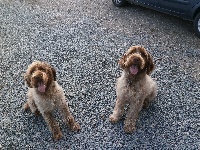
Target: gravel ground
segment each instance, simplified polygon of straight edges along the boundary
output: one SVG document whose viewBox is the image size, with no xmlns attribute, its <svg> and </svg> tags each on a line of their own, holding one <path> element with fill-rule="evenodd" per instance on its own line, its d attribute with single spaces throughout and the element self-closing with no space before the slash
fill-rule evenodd
<svg viewBox="0 0 200 150">
<path fill-rule="evenodd" d="M 192 149 L 196 150 L 200 149 L 200 114 L 199 110 L 200 96 L 200 41 L 194 34 L 192 27 L 192 23 L 178 18 L 151 10 L 133 5 L 122 8 L 116 8 L 110 0 L 93 1 L 89 0 L 41 0 L 0 0 L 0 106 L 0 149 L 97 149 Z M 114 125 L 110 123 L 108 117 L 112 112 L 116 100 L 115 85 L 116 78 L 120 76 L 120 69 L 118 66 L 117 61 L 124 52 L 132 45 L 140 44 L 148 49 L 156 61 L 156 68 L 152 75 L 157 82 L 159 88 L 157 98 L 148 109 L 143 109 L 137 123 L 137 130 L 131 134 L 126 134 L 123 129 L 123 120 Z M 45 123 L 42 117 L 37 117 L 29 112 L 23 112 L 22 107 L 27 98 L 26 96 L 27 88 L 24 82 L 23 77 L 28 65 L 35 60 L 47 61 L 56 68 L 59 84 L 63 87 L 70 106 L 70 110 L 80 124 L 82 128 L 80 132 L 76 133 L 71 132 L 63 122 L 62 118 L 58 112 L 54 112 L 59 124 L 64 135 L 62 139 L 58 141 L 53 141 L 52 136 Z"/>
</svg>

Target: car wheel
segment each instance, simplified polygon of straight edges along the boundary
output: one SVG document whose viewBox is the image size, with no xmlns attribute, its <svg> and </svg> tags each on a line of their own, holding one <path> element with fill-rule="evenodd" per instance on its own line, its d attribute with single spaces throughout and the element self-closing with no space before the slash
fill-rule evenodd
<svg viewBox="0 0 200 150">
<path fill-rule="evenodd" d="M 127 5 L 129 3 L 125 0 L 112 0 L 113 4 L 118 7 L 121 7 Z"/>
<path fill-rule="evenodd" d="M 198 13 L 194 20 L 194 28 L 196 36 L 200 38 L 200 13 Z"/>
</svg>

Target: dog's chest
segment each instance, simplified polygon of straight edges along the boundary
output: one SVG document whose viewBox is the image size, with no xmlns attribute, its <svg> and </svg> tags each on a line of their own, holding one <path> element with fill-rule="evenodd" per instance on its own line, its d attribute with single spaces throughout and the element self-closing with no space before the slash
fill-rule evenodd
<svg viewBox="0 0 200 150">
<path fill-rule="evenodd" d="M 125 92 L 124 90 L 125 93 L 123 93 L 129 97 L 137 97 L 137 95 L 143 95 L 144 93 L 144 91 L 141 85 L 141 83 L 137 82 L 139 83 L 130 82 L 125 85 L 126 87 L 124 88 Z"/>
<path fill-rule="evenodd" d="M 144 91 L 142 82 L 137 82 L 124 80 L 123 78 L 119 78 L 117 82 L 117 95 L 122 98 L 128 99 L 139 98 L 140 95 L 144 95 L 145 93 L 145 89 Z"/>
<path fill-rule="evenodd" d="M 34 100 L 37 106 L 37 107 L 41 113 L 45 112 L 46 111 L 51 111 L 55 109 L 56 105 L 56 100 L 55 100 L 52 98 L 39 95 L 35 94 L 34 96 Z"/>
</svg>

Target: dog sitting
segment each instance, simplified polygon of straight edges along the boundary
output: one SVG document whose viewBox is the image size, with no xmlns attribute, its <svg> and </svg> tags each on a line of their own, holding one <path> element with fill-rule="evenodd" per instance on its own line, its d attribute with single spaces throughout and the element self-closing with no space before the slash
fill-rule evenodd
<svg viewBox="0 0 200 150">
<path fill-rule="evenodd" d="M 28 68 L 25 74 L 25 80 L 29 88 L 28 91 L 28 99 L 26 103 L 25 103 L 23 107 L 25 110 L 29 108 L 31 109 L 31 111 L 37 115 L 41 113 L 46 122 L 53 135 L 53 138 L 57 140 L 61 138 L 62 137 L 62 133 L 57 123 L 52 114 L 54 109 L 57 108 L 61 111 L 65 120 L 67 124 L 70 128 L 71 130 L 76 131 L 80 130 L 80 125 L 76 122 L 75 122 L 74 118 L 70 113 L 69 109 L 68 104 L 65 100 L 65 98 L 63 90 L 59 85 L 56 80 L 56 72 L 54 68 L 48 64 L 44 62 L 36 61 L 31 64 Z"/>
<path fill-rule="evenodd" d="M 124 124 L 124 128 L 125 132 L 130 133 L 134 131 L 135 129 L 136 120 L 137 120 L 139 113 L 144 106 L 144 108 L 148 107 L 149 103 L 156 97 L 157 93 L 157 86 L 156 84 L 149 75 L 153 70 L 154 69 L 154 65 L 153 60 L 150 54 L 143 47 L 139 46 L 133 46 L 128 49 L 128 50 L 124 55 L 119 61 L 119 64 L 123 70 L 122 75 L 117 80 L 116 86 L 116 90 L 117 98 L 113 113 L 109 118 L 112 123 L 116 123 L 123 116 L 124 112 L 124 108 L 127 103 L 129 106 L 126 116 Z"/>
</svg>

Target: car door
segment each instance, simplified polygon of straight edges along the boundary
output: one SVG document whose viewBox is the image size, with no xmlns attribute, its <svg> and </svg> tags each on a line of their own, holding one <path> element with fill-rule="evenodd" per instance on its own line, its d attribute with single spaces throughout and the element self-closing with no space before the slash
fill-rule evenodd
<svg viewBox="0 0 200 150">
<path fill-rule="evenodd" d="M 169 11 L 175 12 L 180 14 L 184 14 L 190 9 L 197 3 L 200 1 L 198 0 L 159 0 L 159 5 L 163 8 Z"/>
<path fill-rule="evenodd" d="M 149 6 L 150 7 L 159 5 L 158 4 L 158 0 L 134 0 L 134 3 L 136 3 L 147 6 L 148 7 Z"/>
</svg>

